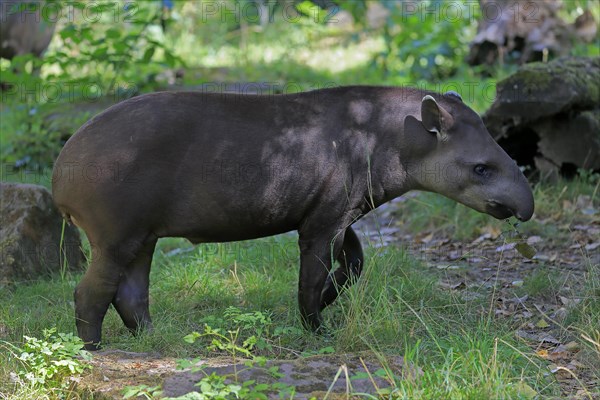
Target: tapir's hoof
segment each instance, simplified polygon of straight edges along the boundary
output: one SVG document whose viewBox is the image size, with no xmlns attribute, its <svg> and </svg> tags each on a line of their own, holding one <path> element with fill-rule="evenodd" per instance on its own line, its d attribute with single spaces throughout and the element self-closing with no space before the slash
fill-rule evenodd
<svg viewBox="0 0 600 400">
<path fill-rule="evenodd" d="M 152 333 L 154 332 L 154 328 L 152 322 L 149 320 L 145 320 L 147 321 L 141 322 L 135 327 L 129 328 L 130 333 L 134 336 L 139 336 L 140 334 L 147 333 Z"/>
<path fill-rule="evenodd" d="M 317 319 L 313 318 L 308 320 L 303 318 L 303 325 L 307 330 L 312 332 L 317 335 L 325 338 L 332 337 L 333 335 L 332 331 L 324 325 L 320 317 Z"/>
<path fill-rule="evenodd" d="M 84 344 L 83 349 L 89 351 L 97 351 L 102 349 L 100 343 L 96 343 L 89 342 L 85 343 Z"/>
<path fill-rule="evenodd" d="M 322 325 L 314 331 L 314 333 L 324 339 L 332 339 L 334 336 L 333 331 L 329 328 L 323 325 Z"/>
</svg>

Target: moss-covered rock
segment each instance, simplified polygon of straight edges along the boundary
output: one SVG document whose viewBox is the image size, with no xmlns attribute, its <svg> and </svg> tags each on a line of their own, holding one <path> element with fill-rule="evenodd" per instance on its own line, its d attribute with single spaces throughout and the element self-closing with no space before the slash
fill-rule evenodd
<svg viewBox="0 0 600 400">
<path fill-rule="evenodd" d="M 519 163 L 534 166 L 547 165 L 556 172 L 567 169 L 573 171 L 579 168 L 600 170 L 600 57 L 594 58 L 563 58 L 550 63 L 534 63 L 523 66 L 519 71 L 498 83 L 496 100 L 484 116 L 484 122 L 494 137 Z"/>
<path fill-rule="evenodd" d="M 600 58 L 567 58 L 548 63 L 534 63 L 525 65 L 514 74 L 498 83 L 496 100 L 486 115 L 490 118 L 497 116 L 508 116 L 521 122 L 534 121 L 538 119 L 575 109 L 593 109 L 600 99 Z"/>
</svg>

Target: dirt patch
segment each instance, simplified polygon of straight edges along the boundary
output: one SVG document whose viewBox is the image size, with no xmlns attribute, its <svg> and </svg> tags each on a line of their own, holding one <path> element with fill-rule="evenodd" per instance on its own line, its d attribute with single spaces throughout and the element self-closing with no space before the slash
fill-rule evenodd
<svg viewBox="0 0 600 400">
<path fill-rule="evenodd" d="M 229 377 L 225 383 L 245 382 L 253 380 L 258 384 L 273 384 L 277 383 L 295 387 L 294 399 L 322 398 L 329 390 L 332 394 L 345 395 L 350 392 L 357 392 L 375 394 L 377 389 L 389 387 L 390 383 L 383 377 L 375 375 L 377 371 L 382 369 L 382 363 L 371 354 L 321 355 L 291 360 L 279 360 L 267 361 L 265 365 L 248 367 L 243 363 L 227 358 L 218 358 L 203 360 L 197 365 L 204 367 L 198 372 L 182 371 L 176 370 L 176 360 L 171 358 L 162 358 L 157 354 L 123 352 L 111 350 L 95 354 L 92 363 L 94 372 L 82 379 L 78 387 L 107 399 L 122 399 L 122 389 L 128 386 L 146 385 L 151 386 L 162 385 L 163 396 L 172 397 L 180 396 L 198 390 L 196 383 L 206 376 L 213 374 Z M 386 361 L 386 367 L 394 376 L 403 376 L 407 374 L 420 374 L 421 372 L 404 366 L 403 357 L 388 357 Z M 269 394 L 269 398 L 281 398 L 274 392 Z M 276 376 L 272 373 L 275 368 Z M 332 399 L 338 398 L 330 395 Z"/>
<path fill-rule="evenodd" d="M 90 392 L 94 394 L 94 398 L 98 397 L 102 399 L 122 399 L 122 391 L 125 387 L 145 384 L 149 386 L 159 385 L 163 379 L 176 372 L 176 360 L 172 358 L 162 358 L 158 353 L 135 353 L 116 350 L 107 350 L 94 353 L 93 358 L 90 363 L 93 367 L 91 374 L 85 376 L 79 383 L 78 387 L 85 392 Z"/>
</svg>

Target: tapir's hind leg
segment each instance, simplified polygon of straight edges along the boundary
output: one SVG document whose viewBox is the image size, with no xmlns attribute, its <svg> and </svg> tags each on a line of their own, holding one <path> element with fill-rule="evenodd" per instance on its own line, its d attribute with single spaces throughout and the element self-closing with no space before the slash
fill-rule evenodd
<svg viewBox="0 0 600 400">
<path fill-rule="evenodd" d="M 361 273 L 364 262 L 364 259 L 361 244 L 354 230 L 349 226 L 345 232 L 342 249 L 337 258 L 339 266 L 332 275 L 328 276 L 325 286 L 321 295 L 321 310 L 333 302 L 343 290 L 349 287 L 357 280 Z"/>
<path fill-rule="evenodd" d="M 96 246 L 92 241 L 92 262 L 74 292 L 76 323 L 79 336 L 84 341 L 86 350 L 97 350 L 101 339 L 101 329 L 103 320 L 108 308 L 118 289 L 122 267 L 129 261 L 123 258 L 123 254 L 116 246 Z"/>
<path fill-rule="evenodd" d="M 132 333 L 136 333 L 140 329 L 152 329 L 152 325 L 149 310 L 149 278 L 151 263 L 157 239 L 153 238 L 146 241 L 134 260 L 124 269 L 118 288 L 114 297 L 112 303 L 119 314 L 125 325 Z"/>
</svg>

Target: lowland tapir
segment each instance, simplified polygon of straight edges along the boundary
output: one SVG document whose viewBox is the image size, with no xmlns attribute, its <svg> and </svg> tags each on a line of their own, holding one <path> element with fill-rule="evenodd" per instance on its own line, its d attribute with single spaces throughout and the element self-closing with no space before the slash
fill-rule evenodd
<svg viewBox="0 0 600 400">
<path fill-rule="evenodd" d="M 358 277 L 364 264 L 360 242 L 351 225 L 374 208 L 412 189 L 436 192 L 501 220 L 512 216 L 524 221 L 530 219 L 534 210 L 533 195 L 527 181 L 514 161 L 494 142 L 477 113 L 464 104 L 456 93 L 439 94 L 406 88 L 354 86 L 283 95 L 247 95 L 188 92 L 166 92 L 141 95 L 113 106 L 85 123 L 66 144 L 56 162 L 53 173 L 53 198 L 63 215 L 85 231 L 93 249 L 91 265 L 75 290 L 76 326 L 88 349 L 96 349 L 100 342 L 103 318 L 111 302 L 130 331 L 152 327 L 149 312 L 149 269 L 158 237 L 184 237 L 195 243 L 238 241 L 274 235 L 295 230 L 299 232 L 300 266 L 298 298 L 303 324 L 313 331 L 321 327 L 321 311 Z M 336 271 L 332 269 L 335 260 L 340 264 Z"/>
<path fill-rule="evenodd" d="M 12 59 L 16 56 L 32 53 L 35 57 L 40 57 L 47 48 L 52 38 L 56 24 L 51 20 L 56 15 L 46 15 L 49 13 L 56 12 L 57 8 L 53 6 L 48 6 L 45 1 L 37 0 L 0 0 L 0 57 L 8 59 Z"/>
</svg>

